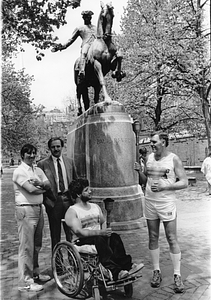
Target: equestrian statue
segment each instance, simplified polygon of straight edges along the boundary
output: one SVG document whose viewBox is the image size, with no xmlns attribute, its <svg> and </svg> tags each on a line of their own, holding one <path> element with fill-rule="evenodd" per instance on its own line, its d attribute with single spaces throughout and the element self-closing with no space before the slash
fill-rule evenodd
<svg viewBox="0 0 211 300">
<path fill-rule="evenodd" d="M 93 13 L 92 11 L 83 11 L 82 16 L 84 20 L 84 25 L 76 28 L 70 40 L 65 45 L 59 44 L 55 45 L 52 51 L 54 52 L 63 50 L 68 47 L 80 36 L 82 40 L 81 50 L 81 54 L 74 64 L 74 78 L 76 86 L 76 92 L 78 103 L 78 115 L 82 114 L 81 96 L 82 96 L 85 110 L 87 110 L 90 106 L 90 101 L 88 93 L 88 87 L 94 87 L 94 103 L 98 103 L 100 91 L 102 89 L 105 102 L 109 103 L 112 101 L 107 92 L 104 77 L 109 71 L 112 71 L 112 78 L 116 78 L 119 83 L 125 75 L 125 73 L 121 71 L 122 55 L 116 48 L 112 40 L 112 36 L 111 32 L 112 28 L 114 14 L 111 2 L 105 5 L 101 2 L 101 11 L 98 20 L 97 27 L 91 24 L 91 20 Z"/>
</svg>

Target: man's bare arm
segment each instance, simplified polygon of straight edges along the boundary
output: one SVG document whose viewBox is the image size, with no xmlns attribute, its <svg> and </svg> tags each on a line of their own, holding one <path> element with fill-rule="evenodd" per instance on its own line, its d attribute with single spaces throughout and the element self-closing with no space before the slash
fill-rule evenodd
<svg viewBox="0 0 211 300">
<path fill-rule="evenodd" d="M 142 173 L 141 166 L 138 162 L 135 162 L 135 164 L 134 168 L 139 174 L 140 184 L 146 185 L 147 179 L 147 177 L 145 173 L 143 171 Z"/>
<path fill-rule="evenodd" d="M 69 208 L 66 213 L 65 216 L 65 222 L 78 237 L 85 237 L 98 236 L 102 235 L 103 236 L 110 236 L 112 232 L 110 228 L 108 228 L 104 230 L 95 230 L 83 229 L 81 225 L 81 223 L 77 216 L 75 211 L 73 209 Z"/>
<path fill-rule="evenodd" d="M 62 44 L 58 44 L 53 47 L 51 51 L 54 52 L 61 51 L 69 47 L 80 35 L 80 33 L 78 29 L 74 29 L 76 30 L 74 31 L 72 36 L 68 41 L 68 42 L 63 45 Z"/>
<path fill-rule="evenodd" d="M 22 186 L 28 193 L 37 195 L 42 194 L 46 191 L 45 190 L 34 186 L 33 184 L 28 181 L 26 181 Z"/>
<path fill-rule="evenodd" d="M 167 190 L 178 190 L 186 188 L 188 185 L 188 181 L 184 168 L 180 159 L 178 156 L 175 156 L 173 160 L 174 165 L 174 169 L 177 180 L 176 182 L 165 186 L 160 183 L 158 185 L 158 190 L 156 191 Z"/>
</svg>

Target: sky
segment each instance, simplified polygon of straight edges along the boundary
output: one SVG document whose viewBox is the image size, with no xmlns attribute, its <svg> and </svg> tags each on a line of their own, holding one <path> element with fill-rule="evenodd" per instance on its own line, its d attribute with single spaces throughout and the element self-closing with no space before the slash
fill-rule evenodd
<svg viewBox="0 0 211 300">
<path fill-rule="evenodd" d="M 14 59 L 15 67 L 19 70 L 23 68 L 25 69 L 25 73 L 34 76 L 34 80 L 31 87 L 31 96 L 35 105 L 44 105 L 46 110 L 50 110 L 56 108 L 64 109 L 68 104 L 68 98 L 76 99 L 76 89 L 74 81 L 74 62 L 80 56 L 81 38 L 79 37 L 74 43 L 65 50 L 52 53 L 50 49 L 43 51 L 45 55 L 41 61 L 36 61 L 36 53 L 34 48 L 28 44 L 25 45 L 25 52 L 20 53 L 16 59 Z M 55 35 L 59 38 L 57 42 L 62 44 L 67 42 L 76 27 L 83 25 L 83 20 L 81 14 L 82 10 L 91 10 L 95 13 L 92 17 L 92 24 L 97 25 L 97 22 L 100 11 L 100 0 L 81 0 L 81 6 L 75 9 L 70 8 L 67 15 L 67 24 L 61 27 L 57 30 L 55 30 Z M 114 7 L 114 17 L 112 31 L 117 33 L 121 33 L 120 26 L 121 16 L 123 15 L 124 9 L 127 5 L 127 0 L 113 0 L 112 3 Z"/>
</svg>

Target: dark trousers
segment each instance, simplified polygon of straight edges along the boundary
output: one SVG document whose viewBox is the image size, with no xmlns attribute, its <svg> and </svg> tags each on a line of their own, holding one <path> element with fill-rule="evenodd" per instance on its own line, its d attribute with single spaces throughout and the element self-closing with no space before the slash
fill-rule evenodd
<svg viewBox="0 0 211 300">
<path fill-rule="evenodd" d="M 65 218 L 65 214 L 71 203 L 67 200 L 63 199 L 62 196 L 59 196 L 53 208 L 46 208 L 46 210 L 48 217 L 50 230 L 51 240 L 52 250 L 53 250 L 55 246 L 61 239 L 61 220 Z M 70 228 L 65 224 L 67 223 L 63 223 L 63 227 L 65 232 L 66 238 L 67 241 L 71 242 L 72 238 L 72 234 Z"/>
<path fill-rule="evenodd" d="M 132 260 L 131 256 L 126 254 L 123 242 L 122 242 L 121 238 L 118 234 L 114 233 L 112 233 L 108 243 L 108 238 L 104 236 L 99 236 L 84 238 L 79 240 L 76 244 L 80 246 L 80 245 L 89 244 L 95 245 L 96 248 L 99 256 L 99 259 L 103 266 L 111 271 L 113 276 L 113 279 L 116 280 L 118 279 L 118 275 L 121 270 L 125 270 L 129 271 L 131 269 L 132 265 Z"/>
</svg>

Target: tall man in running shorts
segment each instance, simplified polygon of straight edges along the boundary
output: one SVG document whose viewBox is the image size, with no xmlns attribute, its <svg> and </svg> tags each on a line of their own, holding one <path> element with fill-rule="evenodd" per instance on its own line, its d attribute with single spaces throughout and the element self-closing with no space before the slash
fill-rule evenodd
<svg viewBox="0 0 211 300">
<path fill-rule="evenodd" d="M 170 250 L 170 255 L 174 269 L 174 289 L 176 293 L 182 293 L 184 290 L 184 286 L 181 277 L 180 269 L 181 259 L 181 253 L 177 238 L 177 226 L 176 228 L 177 214 L 175 200 L 176 200 L 175 191 L 188 187 L 188 180 L 181 161 L 177 155 L 167 150 L 169 139 L 167 134 L 163 132 L 155 132 L 151 134 L 151 143 L 152 153 L 147 157 L 146 164 L 145 173 L 141 172 L 140 166 L 136 161 L 135 168 L 139 173 L 142 184 L 146 184 L 145 197 L 145 214 L 147 221 L 149 236 L 149 249 L 151 256 L 154 270 L 151 282 L 151 287 L 159 287 L 161 283 L 162 279 L 159 263 L 159 235 L 160 221 L 162 221 Z"/>
</svg>

